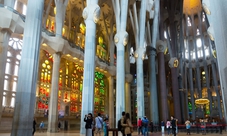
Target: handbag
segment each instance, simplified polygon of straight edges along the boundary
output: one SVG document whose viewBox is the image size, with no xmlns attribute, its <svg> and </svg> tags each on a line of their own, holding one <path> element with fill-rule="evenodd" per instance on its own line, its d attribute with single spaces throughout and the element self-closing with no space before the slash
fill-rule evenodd
<svg viewBox="0 0 227 136">
<path fill-rule="evenodd" d="M 92 131 L 95 131 L 96 127 L 94 126 L 92 129 Z"/>
</svg>

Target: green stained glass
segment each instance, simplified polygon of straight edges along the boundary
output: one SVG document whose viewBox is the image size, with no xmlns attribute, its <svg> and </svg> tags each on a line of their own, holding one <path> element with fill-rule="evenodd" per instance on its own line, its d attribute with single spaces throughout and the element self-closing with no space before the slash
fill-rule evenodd
<svg viewBox="0 0 227 136">
<path fill-rule="evenodd" d="M 189 101 L 188 106 L 189 111 L 192 111 L 192 105 Z"/>
<path fill-rule="evenodd" d="M 82 82 L 80 85 L 80 90 L 82 93 L 83 86 Z"/>
</svg>

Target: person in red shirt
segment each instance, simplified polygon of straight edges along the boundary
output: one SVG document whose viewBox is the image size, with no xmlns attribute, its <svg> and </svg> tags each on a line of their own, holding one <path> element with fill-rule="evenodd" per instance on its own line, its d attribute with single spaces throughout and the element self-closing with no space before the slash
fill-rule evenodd
<svg viewBox="0 0 227 136">
<path fill-rule="evenodd" d="M 139 136 L 141 132 L 142 134 L 142 121 L 140 117 L 137 124 L 138 128 L 138 134 Z"/>
</svg>

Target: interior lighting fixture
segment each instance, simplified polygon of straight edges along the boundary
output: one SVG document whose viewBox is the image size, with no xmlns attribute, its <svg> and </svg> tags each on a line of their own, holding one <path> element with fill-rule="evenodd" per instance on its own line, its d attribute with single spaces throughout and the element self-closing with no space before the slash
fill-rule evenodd
<svg viewBox="0 0 227 136">
<path fill-rule="evenodd" d="M 200 98 L 195 100 L 195 104 L 200 105 L 210 104 L 209 103 L 210 101 L 206 98 Z"/>
</svg>

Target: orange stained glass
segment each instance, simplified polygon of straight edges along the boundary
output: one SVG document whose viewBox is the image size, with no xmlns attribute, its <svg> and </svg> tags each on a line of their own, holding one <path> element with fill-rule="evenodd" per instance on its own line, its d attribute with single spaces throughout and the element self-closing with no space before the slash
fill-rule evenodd
<svg viewBox="0 0 227 136">
<path fill-rule="evenodd" d="M 193 15 L 199 13 L 197 12 L 201 12 L 202 9 L 201 0 L 184 0 L 183 7 L 183 13 L 189 15 Z"/>
</svg>

